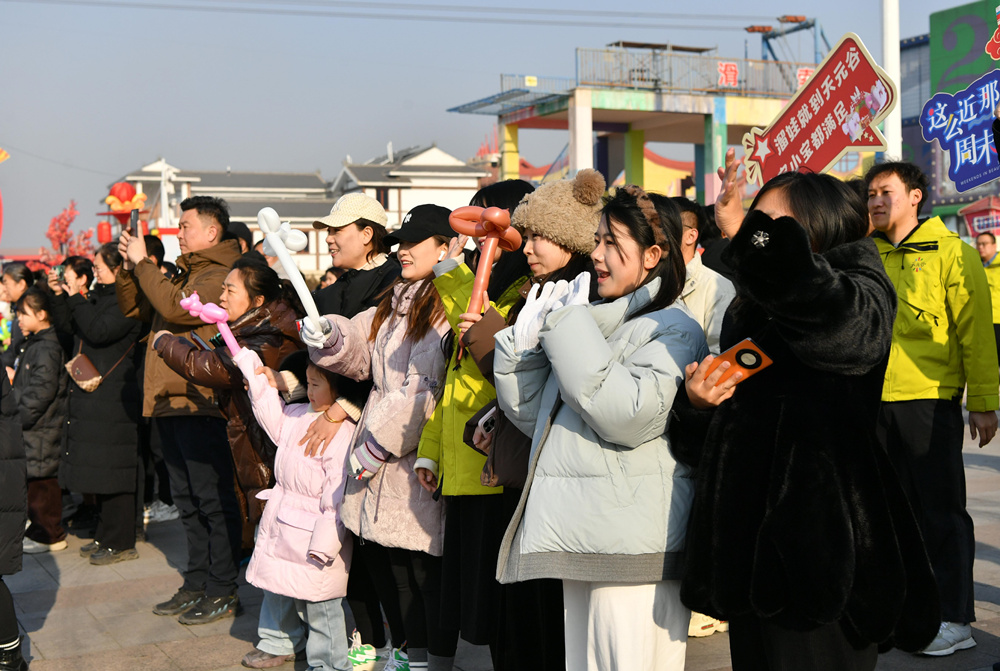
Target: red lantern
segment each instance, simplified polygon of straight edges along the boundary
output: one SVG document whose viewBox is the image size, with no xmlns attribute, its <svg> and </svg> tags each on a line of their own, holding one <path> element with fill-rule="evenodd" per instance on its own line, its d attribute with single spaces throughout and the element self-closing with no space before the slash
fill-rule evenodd
<svg viewBox="0 0 1000 671">
<path fill-rule="evenodd" d="M 105 244 L 112 241 L 112 231 L 110 222 L 106 221 L 100 221 L 97 226 L 97 236 L 99 244 Z"/>
<path fill-rule="evenodd" d="M 118 182 L 113 185 L 110 190 L 109 195 L 113 196 L 123 203 L 131 200 L 136 195 L 136 191 L 133 185 L 127 182 Z"/>
</svg>

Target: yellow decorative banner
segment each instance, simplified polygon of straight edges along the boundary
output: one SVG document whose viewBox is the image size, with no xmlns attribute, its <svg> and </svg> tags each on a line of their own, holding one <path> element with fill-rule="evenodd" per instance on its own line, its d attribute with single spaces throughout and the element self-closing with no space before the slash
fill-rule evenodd
<svg viewBox="0 0 1000 671">
<path fill-rule="evenodd" d="M 0 163 L 1 163 L 8 159 L 10 156 L 8 152 L 2 149 L 0 149 Z"/>
</svg>

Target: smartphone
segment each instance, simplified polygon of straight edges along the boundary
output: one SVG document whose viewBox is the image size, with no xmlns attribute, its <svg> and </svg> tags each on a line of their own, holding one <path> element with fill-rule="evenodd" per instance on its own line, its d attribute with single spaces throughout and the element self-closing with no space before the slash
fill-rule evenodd
<svg viewBox="0 0 1000 671">
<path fill-rule="evenodd" d="M 134 234 L 138 230 L 137 225 L 139 217 L 139 209 L 132 209 L 130 215 L 130 222 L 128 230 L 130 234 Z"/>
<path fill-rule="evenodd" d="M 742 372 L 743 376 L 738 382 L 742 382 L 751 376 L 770 366 L 773 362 L 752 339 L 746 338 L 715 358 L 709 368 L 707 374 L 708 376 L 725 361 L 729 361 L 731 365 L 729 369 L 725 371 L 715 385 L 716 387 L 738 372 Z"/>
<path fill-rule="evenodd" d="M 196 333 L 192 331 L 190 334 L 192 339 L 201 350 L 210 351 L 213 349 L 205 340 Z"/>
</svg>

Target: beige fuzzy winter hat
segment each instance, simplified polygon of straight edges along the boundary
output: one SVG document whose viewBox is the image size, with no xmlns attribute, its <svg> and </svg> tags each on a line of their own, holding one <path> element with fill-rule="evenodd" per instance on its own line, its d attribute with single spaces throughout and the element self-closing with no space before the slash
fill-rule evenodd
<svg viewBox="0 0 1000 671">
<path fill-rule="evenodd" d="M 512 224 L 519 230 L 529 230 L 550 240 L 576 253 L 589 255 L 594 248 L 594 236 L 599 223 L 602 197 L 605 190 L 605 180 L 602 174 L 592 169 L 583 169 L 574 178 L 545 183 L 521 200 L 512 217 Z"/>
</svg>

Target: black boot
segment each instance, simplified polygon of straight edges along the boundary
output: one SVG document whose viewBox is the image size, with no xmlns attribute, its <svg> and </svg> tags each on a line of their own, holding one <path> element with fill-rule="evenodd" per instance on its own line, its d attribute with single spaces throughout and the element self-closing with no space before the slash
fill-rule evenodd
<svg viewBox="0 0 1000 671">
<path fill-rule="evenodd" d="M 27 671 L 29 667 L 27 661 L 22 657 L 19 640 L 18 646 L 10 650 L 0 650 L 0 671 Z"/>
</svg>

